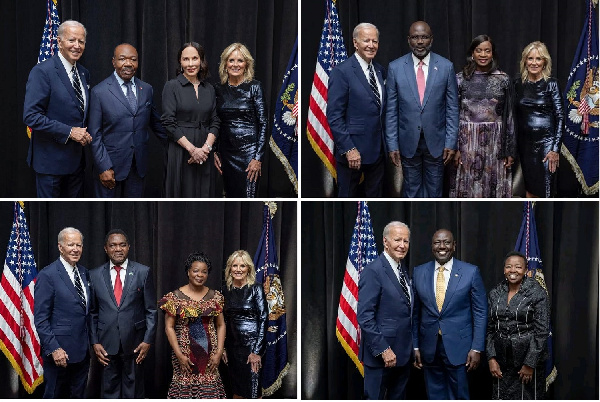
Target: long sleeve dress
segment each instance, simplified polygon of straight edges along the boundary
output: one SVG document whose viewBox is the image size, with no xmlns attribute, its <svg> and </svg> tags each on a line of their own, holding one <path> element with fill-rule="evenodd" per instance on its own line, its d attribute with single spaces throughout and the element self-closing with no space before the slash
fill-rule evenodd
<svg viewBox="0 0 600 402">
<path fill-rule="evenodd" d="M 196 147 L 202 147 L 206 141 L 209 132 L 218 137 L 220 122 L 216 112 L 216 99 L 213 86 L 205 81 L 200 82 L 197 97 L 193 86 L 182 73 L 175 79 L 169 81 L 165 84 L 162 95 L 163 114 L 160 121 L 167 131 L 169 139 L 168 146 L 165 182 L 165 196 L 170 198 L 189 197 L 215 197 L 215 189 L 216 175 L 214 165 L 213 153 L 209 153 L 209 158 L 202 164 L 188 164 L 190 153 L 176 142 L 184 136 Z"/>
<path fill-rule="evenodd" d="M 490 293 L 488 299 L 489 307 L 486 346 L 487 359 L 495 358 L 499 365 L 502 373 L 502 379 L 493 378 L 493 399 L 544 399 L 545 393 L 545 363 L 547 356 L 546 344 L 549 333 L 549 305 L 546 292 L 535 279 L 524 277 L 520 289 L 511 299 L 508 303 L 508 283 L 504 281 L 495 287 Z M 534 374 L 529 384 L 522 384 L 518 373 L 524 364 L 534 369 Z"/>
<path fill-rule="evenodd" d="M 182 353 L 191 359 L 193 365 L 191 374 L 185 374 L 174 352 L 172 352 L 171 357 L 173 368 L 173 377 L 170 384 L 167 397 L 175 399 L 213 399 L 226 397 L 221 378 L 218 371 L 214 374 L 205 373 L 211 355 L 216 354 L 217 342 L 217 332 L 215 322 L 216 317 L 223 312 L 223 295 L 217 291 L 210 290 L 204 298 L 200 301 L 193 300 L 178 289 L 164 296 L 158 303 L 158 307 L 168 314 L 176 318 L 175 329 L 178 343 Z"/>
<path fill-rule="evenodd" d="M 497 70 L 491 73 L 475 71 L 469 80 L 465 79 L 462 72 L 457 74 L 460 108 L 458 147 L 463 161 L 456 171 L 456 177 L 450 179 L 450 197 L 469 198 L 508 198 L 512 196 L 512 170 L 504 166 L 503 158 L 516 156 L 516 143 L 513 116 L 513 101 L 511 80 L 506 73 Z"/>
<path fill-rule="evenodd" d="M 231 87 L 228 83 L 215 85 L 217 101 L 217 112 L 221 122 L 218 150 L 221 158 L 224 186 L 227 197 L 254 198 L 258 187 L 258 181 L 252 182 L 247 179 L 248 172 L 245 171 L 252 159 L 262 162 L 266 146 L 267 116 L 262 86 L 259 81 L 254 80 Z"/>
<path fill-rule="evenodd" d="M 250 353 L 262 356 L 266 348 L 266 333 L 268 312 L 266 299 L 261 284 L 254 284 L 238 288 L 232 285 L 231 289 L 224 288 L 223 293 L 225 300 L 224 310 L 227 334 L 225 344 L 228 361 L 228 370 L 233 394 L 247 398 L 258 398 L 262 395 L 261 380 L 261 370 L 257 373 L 252 372 L 251 366 L 247 361 Z"/>
<path fill-rule="evenodd" d="M 555 192 L 555 174 L 549 172 L 548 161 L 542 162 L 550 150 L 559 153 L 561 141 L 564 130 L 563 99 L 556 78 L 542 79 L 536 82 L 525 81 L 524 83 L 520 78 L 515 81 L 516 111 L 519 155 L 525 183 L 525 187 L 527 191 L 539 197 L 548 198 L 553 196 Z"/>
</svg>

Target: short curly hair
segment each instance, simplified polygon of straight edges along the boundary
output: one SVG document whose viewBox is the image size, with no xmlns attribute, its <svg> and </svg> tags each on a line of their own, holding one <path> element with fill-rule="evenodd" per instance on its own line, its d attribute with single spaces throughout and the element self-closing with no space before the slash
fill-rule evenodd
<svg viewBox="0 0 600 402">
<path fill-rule="evenodd" d="M 202 262 L 206 264 L 208 269 L 208 273 L 210 274 L 212 267 L 211 261 L 208 256 L 204 253 L 199 251 L 195 251 L 190 254 L 185 261 L 184 265 L 185 267 L 185 272 L 187 273 L 191 268 L 193 263 L 197 261 Z"/>
</svg>

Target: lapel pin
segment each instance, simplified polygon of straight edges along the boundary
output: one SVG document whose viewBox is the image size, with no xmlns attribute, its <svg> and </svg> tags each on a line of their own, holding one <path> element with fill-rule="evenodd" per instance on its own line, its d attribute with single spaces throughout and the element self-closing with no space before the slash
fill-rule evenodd
<svg viewBox="0 0 600 402">
<path fill-rule="evenodd" d="M 456 277 L 458 277 L 458 274 L 453 275 Z"/>
<path fill-rule="evenodd" d="M 129 275 L 132 276 L 133 274 L 133 272 L 129 272 L 128 276 Z"/>
<path fill-rule="evenodd" d="M 434 66 L 434 70 L 438 71 L 437 70 L 437 66 Z"/>
</svg>

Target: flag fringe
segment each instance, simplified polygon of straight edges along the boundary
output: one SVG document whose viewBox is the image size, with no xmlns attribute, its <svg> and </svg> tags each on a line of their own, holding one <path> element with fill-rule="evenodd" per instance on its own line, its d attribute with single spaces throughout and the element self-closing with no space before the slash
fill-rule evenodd
<svg viewBox="0 0 600 402">
<path fill-rule="evenodd" d="M 31 395 L 37 387 L 43 382 L 43 374 L 35 380 L 31 386 L 27 383 L 25 379 L 22 371 L 18 364 L 14 359 L 14 358 L 2 340 L 0 340 L 0 349 L 6 357 L 10 362 L 13 368 L 18 375 L 25 390 Z"/>
<path fill-rule="evenodd" d="M 276 392 L 280 387 L 281 387 L 283 378 L 288 372 L 290 368 L 290 363 L 286 363 L 286 364 L 282 370 L 279 374 L 276 380 L 272 385 L 267 388 L 263 388 L 263 396 L 269 396 Z"/>
<path fill-rule="evenodd" d="M 557 376 L 557 371 L 556 366 L 553 366 L 553 368 L 550 374 L 547 376 L 546 381 L 546 391 L 548 391 L 549 386 L 554 382 Z"/>
<path fill-rule="evenodd" d="M 356 355 L 352 349 L 344 339 L 342 335 L 336 327 L 336 335 L 338 340 L 348 355 L 354 363 L 362 376 L 364 377 L 364 368 L 362 364 L 359 360 L 357 355 Z"/>
<path fill-rule="evenodd" d="M 298 195 L 298 183 L 296 175 L 294 171 L 287 158 L 283 154 L 283 153 L 278 146 L 271 135 L 269 142 L 270 147 L 275 155 L 283 165 L 288 177 L 293 185 L 295 191 Z"/>
<path fill-rule="evenodd" d="M 307 136 L 310 144 L 314 151 L 322 161 L 333 178 L 337 181 L 337 179 L 336 170 L 328 159 L 323 152 L 314 139 L 311 135 L 309 131 L 307 129 Z"/>
<path fill-rule="evenodd" d="M 571 166 L 579 183 L 581 184 L 583 192 L 587 195 L 597 194 L 599 190 L 599 182 L 597 181 L 593 186 L 589 187 L 586 182 L 584 175 L 576 160 L 570 152 L 568 148 L 563 144 L 561 146 L 561 153 L 567 160 Z"/>
</svg>

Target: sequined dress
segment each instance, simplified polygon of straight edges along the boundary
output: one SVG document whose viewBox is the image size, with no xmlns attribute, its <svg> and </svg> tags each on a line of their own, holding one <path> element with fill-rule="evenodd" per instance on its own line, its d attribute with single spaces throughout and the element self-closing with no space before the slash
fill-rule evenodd
<svg viewBox="0 0 600 402">
<path fill-rule="evenodd" d="M 564 130 L 563 102 L 557 80 L 553 78 L 546 80 L 542 79 L 536 82 L 525 81 L 524 83 L 520 78 L 515 81 L 516 113 L 519 155 L 525 183 L 526 190 L 536 196 L 545 198 L 552 197 L 555 192 L 555 174 L 549 172 L 548 163 L 542 161 L 550 151 L 559 152 L 562 137 Z"/>
<path fill-rule="evenodd" d="M 459 92 L 460 112 L 458 146 L 463 163 L 457 169 L 453 169 L 450 181 L 450 197 L 467 198 L 503 198 L 512 196 L 512 170 L 505 168 L 503 159 L 509 156 L 516 157 L 516 144 L 513 118 L 512 87 L 510 79 L 507 74 L 497 70 L 489 74 L 477 71 L 474 72 L 470 80 L 465 79 L 462 72 L 457 75 Z"/>
<path fill-rule="evenodd" d="M 231 87 L 228 83 L 214 85 L 217 98 L 217 110 L 221 123 L 218 151 L 221 158 L 224 186 L 227 197 L 254 198 L 258 187 L 258 182 L 249 182 L 246 170 L 251 160 L 263 161 L 266 143 L 267 115 L 262 86 L 259 81 L 254 80 Z"/>
<path fill-rule="evenodd" d="M 545 393 L 545 363 L 547 356 L 546 344 L 549 331 L 549 305 L 546 292 L 535 279 L 524 277 L 520 289 L 511 299 L 508 304 L 508 283 L 504 281 L 495 287 L 490 293 L 488 299 L 489 306 L 486 342 L 486 351 L 488 359 L 494 357 L 499 364 L 502 375 L 501 379 L 493 378 L 493 399 L 544 399 Z M 531 382 L 522 385 L 518 372 L 524 364 L 535 369 Z"/>
<path fill-rule="evenodd" d="M 257 398 L 261 396 L 262 392 L 260 377 L 261 377 L 261 370 L 257 373 L 252 372 L 251 365 L 247 363 L 248 356 L 252 353 L 262 356 L 266 348 L 267 304 L 261 284 L 254 284 L 237 288 L 233 286 L 229 289 L 223 287 L 223 294 L 225 298 L 224 310 L 227 336 L 225 342 L 227 354 L 229 375 L 234 394 L 246 398 Z"/>
<path fill-rule="evenodd" d="M 217 291 L 210 290 L 202 301 L 194 301 L 178 289 L 164 296 L 157 304 L 166 314 L 176 317 L 175 328 L 177 340 L 183 354 L 189 357 L 194 364 L 191 374 L 186 374 L 182 371 L 179 361 L 173 351 L 171 357 L 173 368 L 173 377 L 168 392 L 167 398 L 178 398 L 210 399 L 226 397 L 221 378 L 218 372 L 214 374 L 206 374 L 205 370 L 211 355 L 215 353 L 217 346 L 217 333 L 215 323 L 215 317 L 222 313 L 224 302 L 223 295 Z"/>
</svg>

